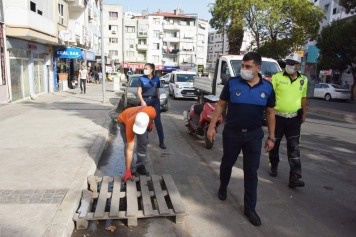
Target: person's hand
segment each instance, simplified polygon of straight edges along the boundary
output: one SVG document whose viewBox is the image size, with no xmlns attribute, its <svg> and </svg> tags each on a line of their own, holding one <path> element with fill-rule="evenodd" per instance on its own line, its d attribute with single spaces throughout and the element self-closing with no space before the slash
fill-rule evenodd
<svg viewBox="0 0 356 237">
<path fill-rule="evenodd" d="M 268 139 L 267 139 L 265 143 L 264 149 L 265 147 L 265 152 L 268 152 L 272 150 L 274 146 L 274 142 Z"/>
<path fill-rule="evenodd" d="M 144 101 L 142 101 L 141 104 L 141 106 L 147 106 L 146 102 Z"/>
<path fill-rule="evenodd" d="M 151 132 L 153 130 L 154 126 L 154 124 L 153 123 L 149 123 L 147 130 L 149 132 Z"/>
<path fill-rule="evenodd" d="M 207 134 L 207 137 L 210 141 L 211 142 L 215 141 L 216 130 L 215 127 L 211 126 L 209 126 Z"/>
<path fill-rule="evenodd" d="M 126 172 L 124 177 L 123 178 L 123 182 L 126 183 L 127 179 L 132 179 L 130 180 L 134 181 L 134 179 L 131 173 L 130 169 L 126 169 Z"/>
<path fill-rule="evenodd" d="M 301 123 L 304 123 L 306 119 L 306 114 L 303 114 L 301 121 Z"/>
</svg>

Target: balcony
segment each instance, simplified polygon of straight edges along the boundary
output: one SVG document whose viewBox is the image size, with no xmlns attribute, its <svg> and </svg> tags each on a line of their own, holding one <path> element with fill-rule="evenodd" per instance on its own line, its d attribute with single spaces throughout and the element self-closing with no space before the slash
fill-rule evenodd
<svg viewBox="0 0 356 237">
<path fill-rule="evenodd" d="M 87 2 L 87 0 L 70 0 L 72 1 L 67 1 L 68 5 L 68 11 L 71 12 L 84 12 L 86 8 Z"/>
<path fill-rule="evenodd" d="M 138 31 L 138 38 L 147 38 L 148 36 L 148 32 L 146 31 Z"/>
<path fill-rule="evenodd" d="M 164 24 L 163 27 L 164 30 L 171 30 L 180 31 L 182 27 L 182 26 L 175 24 Z"/>
<path fill-rule="evenodd" d="M 27 9 L 21 8 L 6 8 L 5 21 L 7 25 L 14 26 L 18 26 L 24 28 L 31 28 L 36 30 L 37 31 L 45 33 L 51 35 L 55 35 L 59 34 L 56 31 L 57 27 L 57 23 L 53 21 Z M 18 30 L 19 34 L 23 34 L 19 31 Z M 16 35 L 9 35 L 10 36 L 15 36 Z M 20 35 L 15 34 L 18 36 L 22 36 Z"/>
<path fill-rule="evenodd" d="M 148 49 L 148 45 L 142 44 L 137 44 L 137 50 L 147 51 Z"/>
<path fill-rule="evenodd" d="M 163 54 L 168 55 L 175 55 L 179 54 L 179 51 L 181 50 L 177 49 L 171 49 L 173 50 L 167 49 L 163 49 L 162 52 Z"/>
<path fill-rule="evenodd" d="M 163 41 L 166 42 L 171 42 L 175 43 L 176 42 L 180 42 L 180 38 L 178 37 L 163 37 Z"/>
</svg>

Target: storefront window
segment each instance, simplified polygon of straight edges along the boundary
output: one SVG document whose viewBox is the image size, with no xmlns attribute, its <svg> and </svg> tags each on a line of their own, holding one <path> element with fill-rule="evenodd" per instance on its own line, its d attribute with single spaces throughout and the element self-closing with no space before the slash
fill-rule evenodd
<svg viewBox="0 0 356 237">
<path fill-rule="evenodd" d="M 18 55 L 19 53 L 18 57 L 27 58 L 28 58 L 28 51 L 26 50 L 19 50 L 19 51 Z"/>
<path fill-rule="evenodd" d="M 18 54 L 17 50 L 9 50 L 9 57 L 17 57 L 17 52 Z"/>
</svg>

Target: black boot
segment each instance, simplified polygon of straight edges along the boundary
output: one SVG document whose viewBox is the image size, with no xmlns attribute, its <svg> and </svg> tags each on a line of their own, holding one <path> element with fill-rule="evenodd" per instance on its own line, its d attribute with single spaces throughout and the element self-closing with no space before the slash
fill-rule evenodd
<svg viewBox="0 0 356 237">
<path fill-rule="evenodd" d="M 219 199 L 223 201 L 227 199 L 227 189 L 220 186 L 218 191 L 218 195 Z"/>
<path fill-rule="evenodd" d="M 144 165 L 140 166 L 136 168 L 136 173 L 140 175 L 144 175 L 149 176 L 149 173 L 146 169 Z"/>
<path fill-rule="evenodd" d="M 277 167 L 271 167 L 270 170 L 270 174 L 269 172 L 270 176 L 275 177 L 277 176 Z"/>
<path fill-rule="evenodd" d="M 294 175 L 292 176 L 290 176 L 288 186 L 289 188 L 304 187 L 305 185 L 305 183 L 304 182 L 300 180 L 300 178 Z"/>
<path fill-rule="evenodd" d="M 260 218 L 256 212 L 257 211 L 251 210 L 244 210 L 244 213 L 248 218 L 251 224 L 256 225 L 254 226 L 259 226 L 261 225 L 261 221 Z"/>
<path fill-rule="evenodd" d="M 162 149 L 166 149 L 166 146 L 163 142 L 159 144 L 160 148 Z"/>
</svg>

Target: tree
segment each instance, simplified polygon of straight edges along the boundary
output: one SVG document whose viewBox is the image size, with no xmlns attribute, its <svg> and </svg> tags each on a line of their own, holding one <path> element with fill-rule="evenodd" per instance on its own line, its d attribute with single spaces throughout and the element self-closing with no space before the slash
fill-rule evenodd
<svg viewBox="0 0 356 237">
<path fill-rule="evenodd" d="M 307 0 L 249 0 L 247 2 L 247 6 L 245 14 L 245 21 L 247 26 L 251 31 L 254 37 L 254 43 L 257 51 L 263 51 L 269 53 L 267 56 L 272 57 L 284 57 L 291 51 L 295 51 L 300 48 L 300 47 L 306 39 L 315 39 L 319 30 L 319 23 L 324 18 L 324 14 L 323 10 Z M 276 55 L 275 51 L 281 51 Z M 289 45 L 285 45 L 287 41 Z"/>
<path fill-rule="evenodd" d="M 259 54 L 263 56 L 267 56 L 271 58 L 277 59 L 281 59 L 285 58 L 285 56 L 291 53 L 291 49 L 290 44 L 291 46 L 291 40 L 286 38 L 286 39 L 277 40 L 274 44 L 275 45 L 271 45 L 273 44 L 270 40 L 263 42 L 263 44 L 255 51 L 259 53 Z"/>
<path fill-rule="evenodd" d="M 353 77 L 353 83 L 351 86 L 351 98 L 353 101 L 355 96 L 353 92 L 356 84 L 356 39 L 356 20 L 355 18 L 350 21 L 342 20 L 333 21 L 330 25 L 323 28 L 323 29 L 317 38 L 317 42 L 316 46 L 320 49 L 318 60 L 319 60 L 318 65 L 321 70 L 325 69 L 329 69 L 338 70 L 343 73 L 349 67 Z"/>
<path fill-rule="evenodd" d="M 229 54 L 240 54 L 240 49 L 242 44 L 244 33 L 243 27 L 244 25 L 243 17 L 241 17 L 245 9 L 245 4 L 243 1 L 227 0 L 216 0 L 211 9 L 209 10 L 212 15 L 212 18 L 209 23 L 213 28 L 217 29 L 219 33 L 226 33 L 228 37 L 229 41 Z"/>
<path fill-rule="evenodd" d="M 335 1 L 341 6 L 345 8 L 346 13 L 355 13 L 356 11 L 356 0 L 337 0 L 339 1 Z"/>
</svg>

